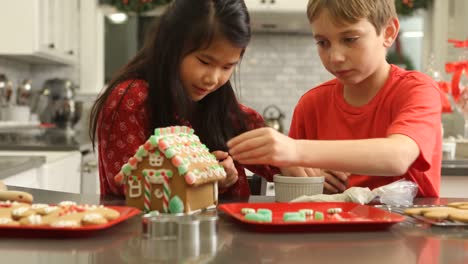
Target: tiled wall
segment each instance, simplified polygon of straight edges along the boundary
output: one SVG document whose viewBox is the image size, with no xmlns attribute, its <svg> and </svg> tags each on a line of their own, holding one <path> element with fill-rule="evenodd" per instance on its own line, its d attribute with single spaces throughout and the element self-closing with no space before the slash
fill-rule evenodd
<svg viewBox="0 0 468 264">
<path fill-rule="evenodd" d="M 79 67 L 66 66 L 60 65 L 36 64 L 31 64 L 24 61 L 15 60 L 10 58 L 0 57 L 0 73 L 7 75 L 8 79 L 13 82 L 13 86 L 16 88 L 24 79 L 30 79 L 32 82 L 33 89 L 40 89 L 45 81 L 50 78 L 67 78 L 72 80 L 75 84 L 79 84 Z"/>
<path fill-rule="evenodd" d="M 242 61 L 240 71 L 240 76 L 236 76 L 236 80 L 240 80 L 240 92 L 238 91 L 239 98 L 242 103 L 256 110 L 261 114 L 268 105 L 273 104 L 279 107 L 285 115 L 283 122 L 286 132 L 288 132 L 294 108 L 300 96 L 313 87 L 332 78 L 332 75 L 327 72 L 322 65 L 318 56 L 315 43 L 311 35 L 283 34 L 268 34 L 254 33 L 252 38 Z"/>
</svg>

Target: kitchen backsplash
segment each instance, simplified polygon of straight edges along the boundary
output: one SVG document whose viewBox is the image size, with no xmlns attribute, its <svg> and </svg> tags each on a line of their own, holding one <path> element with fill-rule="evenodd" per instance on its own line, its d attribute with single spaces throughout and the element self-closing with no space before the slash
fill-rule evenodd
<svg viewBox="0 0 468 264">
<path fill-rule="evenodd" d="M 333 76 L 327 72 L 323 66 L 317 53 L 315 42 L 311 35 L 285 34 L 254 34 L 243 58 L 240 69 L 240 74 L 234 78 L 234 84 L 238 84 L 240 78 L 240 92 L 238 85 L 237 87 L 239 98 L 242 103 L 256 110 L 261 114 L 268 105 L 273 104 L 279 107 L 285 115 L 283 122 L 286 133 L 289 128 L 294 108 L 297 102 L 304 93 L 315 86 L 332 78 Z"/>
<path fill-rule="evenodd" d="M 40 89 L 46 80 L 50 78 L 64 78 L 71 79 L 77 85 L 79 81 L 79 67 L 75 67 L 59 65 L 34 64 L 30 64 L 26 62 L 3 57 L 0 57 L 0 73 L 6 74 L 10 81 L 12 81 L 14 88 L 17 88 L 20 83 L 25 79 L 31 79 L 33 89 Z"/>
</svg>

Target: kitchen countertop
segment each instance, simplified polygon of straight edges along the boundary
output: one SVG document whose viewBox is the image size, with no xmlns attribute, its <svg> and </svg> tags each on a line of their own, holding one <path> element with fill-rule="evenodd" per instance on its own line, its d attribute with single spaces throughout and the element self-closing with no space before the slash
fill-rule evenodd
<svg viewBox="0 0 468 264">
<path fill-rule="evenodd" d="M 4 179 L 22 172 L 42 166 L 45 162 L 45 157 L 39 156 L 0 156 L 0 179 Z"/>
<path fill-rule="evenodd" d="M 92 148 L 91 140 L 86 132 L 71 131 L 55 128 L 41 128 L 39 129 L 23 130 L 16 132 L 12 132 L 0 133 L 0 150 L 10 150 L 14 151 L 18 150 L 45 151 L 63 151 L 76 150 L 80 151 L 91 150 Z"/>
<path fill-rule="evenodd" d="M 76 239 L 46 239 L 0 238 L 0 253 L 3 263 L 103 263 L 264 263 L 360 263 L 467 263 L 468 241 L 468 228 L 441 228 L 431 227 L 416 220 L 402 222 L 385 231 L 371 232 L 281 233 L 261 233 L 249 231 L 226 215 L 220 212 L 215 248 L 200 250 L 201 254 L 191 256 L 184 259 L 174 257 L 188 254 L 174 240 L 161 240 L 144 238 L 141 233 L 141 217 L 137 216 L 106 230 L 100 232 L 91 237 Z M 114 197 L 106 197 L 102 199 L 94 195 L 89 196 L 31 189 L 10 187 L 12 189 L 27 191 L 33 194 L 36 202 L 55 203 L 59 201 L 68 200 L 85 203 L 123 204 L 123 201 Z M 468 199 L 439 199 L 425 198 L 414 200 L 418 204 L 441 204 Z M 264 201 L 265 197 L 252 196 L 250 201 Z"/>
</svg>

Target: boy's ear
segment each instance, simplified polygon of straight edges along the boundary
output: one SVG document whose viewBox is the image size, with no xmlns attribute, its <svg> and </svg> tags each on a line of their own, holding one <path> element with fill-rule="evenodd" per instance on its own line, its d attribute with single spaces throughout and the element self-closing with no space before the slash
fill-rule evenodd
<svg viewBox="0 0 468 264">
<path fill-rule="evenodd" d="M 384 36 L 384 41 L 383 43 L 385 48 L 389 48 L 393 43 L 398 35 L 400 26 L 398 18 L 394 17 L 395 18 L 390 19 L 386 26 L 385 27 L 383 32 Z"/>
</svg>

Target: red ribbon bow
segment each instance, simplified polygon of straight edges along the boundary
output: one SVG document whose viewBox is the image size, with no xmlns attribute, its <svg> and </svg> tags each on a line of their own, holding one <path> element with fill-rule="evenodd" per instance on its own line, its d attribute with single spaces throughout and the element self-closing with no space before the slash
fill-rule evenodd
<svg viewBox="0 0 468 264">
<path fill-rule="evenodd" d="M 468 46 L 468 39 L 463 41 L 462 40 L 448 39 L 448 42 L 454 44 L 454 47 L 459 48 L 467 48 Z"/>
<path fill-rule="evenodd" d="M 468 61 L 462 61 L 460 62 L 456 62 L 446 63 L 445 68 L 447 73 L 453 73 L 452 79 L 451 81 L 451 85 L 452 95 L 457 102 L 461 93 L 459 85 L 461 77 L 463 73 L 463 71 L 468 78 Z"/>
</svg>

